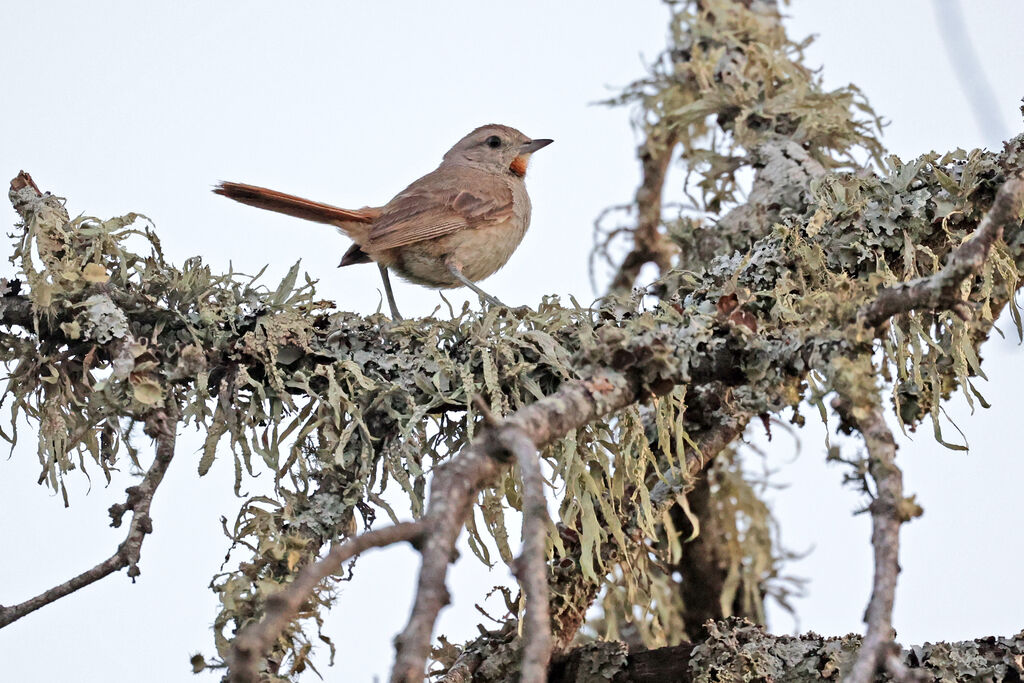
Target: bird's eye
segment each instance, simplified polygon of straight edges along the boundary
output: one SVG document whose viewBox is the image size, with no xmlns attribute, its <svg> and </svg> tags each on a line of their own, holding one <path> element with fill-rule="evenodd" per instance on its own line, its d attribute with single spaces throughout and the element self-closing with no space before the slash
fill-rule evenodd
<svg viewBox="0 0 1024 683">
<path fill-rule="evenodd" d="M 489 147 L 493 148 L 497 148 L 501 146 L 502 142 L 498 136 L 493 135 L 488 137 L 485 142 Z"/>
</svg>

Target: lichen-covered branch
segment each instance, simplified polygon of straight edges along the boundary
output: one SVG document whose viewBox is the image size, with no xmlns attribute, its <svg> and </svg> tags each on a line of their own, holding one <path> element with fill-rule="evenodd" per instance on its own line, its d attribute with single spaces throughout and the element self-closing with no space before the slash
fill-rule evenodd
<svg viewBox="0 0 1024 683">
<path fill-rule="evenodd" d="M 421 548 L 423 559 L 412 613 L 407 627 L 396 640 L 396 661 L 392 676 L 394 683 L 409 683 L 423 680 L 431 633 L 438 613 L 449 601 L 444 579 L 458 537 L 475 493 L 496 475 L 499 469 L 513 459 L 524 467 L 524 483 L 533 493 L 523 495 L 527 500 L 524 510 L 524 560 L 519 568 L 519 577 L 524 586 L 527 599 L 527 635 L 523 648 L 521 675 L 525 681 L 542 680 L 551 649 L 546 598 L 540 610 L 530 610 L 531 595 L 547 595 L 547 578 L 538 562 L 545 544 L 540 531 L 547 528 L 543 494 L 536 494 L 542 483 L 539 469 L 529 462 L 534 451 L 603 415 L 613 413 L 651 390 L 640 368 L 618 371 L 597 367 L 586 379 L 566 384 L 555 393 L 523 408 L 483 433 L 466 451 L 440 467 L 436 472 L 426 519 L 430 525 Z M 696 471 L 703 465 L 705 455 L 698 453 L 684 461 Z M 720 446 L 716 439 L 708 439 L 709 447 Z"/>
<path fill-rule="evenodd" d="M 565 552 L 555 554 L 549 564 L 548 577 L 555 653 L 565 652 L 571 645 L 602 585 L 602 581 L 586 575 L 580 568 L 584 553 L 579 534 L 565 524 L 558 524 L 558 529 Z M 508 676 L 519 672 L 518 664 L 512 672 L 505 667 L 510 662 L 520 662 L 524 658 L 525 644 L 509 638 L 505 629 L 492 633 L 487 633 L 466 645 L 443 679 L 444 683 L 461 683 L 472 680 L 483 683 L 507 680 Z M 672 468 L 672 476 L 652 489 L 653 514 L 661 515 L 687 490 L 689 484 L 714 457 L 743 431 L 745 420 L 725 421 L 718 426 L 694 437 L 693 445 L 685 448 L 679 466 Z M 599 552 L 603 561 L 611 564 L 620 552 L 613 542 L 602 544 Z M 640 506 L 633 508 L 623 526 L 630 531 L 642 527 Z M 637 551 L 644 539 L 638 535 L 633 535 Z M 557 662 L 553 670 L 558 670 Z"/>
<path fill-rule="evenodd" d="M 436 470 L 428 510 L 430 528 L 421 547 L 422 561 L 412 613 L 405 629 L 396 639 L 396 659 L 391 679 L 395 683 L 415 683 L 423 679 L 434 625 L 439 612 L 449 601 L 445 579 L 456 541 L 477 491 L 496 476 L 499 470 L 513 458 L 525 458 L 529 447 L 540 448 L 599 417 L 635 401 L 643 385 L 642 378 L 629 374 L 598 368 L 587 379 L 568 383 L 555 393 L 523 408 L 507 418 L 501 425 L 488 429 L 462 453 Z M 543 663 L 546 637 L 534 627 L 530 657 L 534 665 Z M 528 586 L 527 595 L 547 592 L 528 582 L 534 577 L 528 575 L 523 582 Z M 529 539 L 523 540 L 530 549 Z"/>
<path fill-rule="evenodd" d="M 858 313 L 878 289 L 938 268 L 936 262 L 976 229 L 996 189 L 1022 166 L 1021 139 L 1010 141 L 1002 154 L 931 154 L 906 163 L 889 157 L 873 134 L 878 120 L 854 86 L 826 93 L 818 76 L 800 63 L 801 47 L 787 41 L 775 4 L 710 1 L 673 3 L 672 43 L 647 80 L 635 83 L 619 101 L 641 103 L 640 119 L 657 121 L 659 135 L 669 132 L 680 144 L 689 209 L 700 215 L 668 226 L 680 249 L 676 272 L 652 288 L 666 301 L 677 301 L 679 311 L 714 305 L 722 321 L 734 330 L 748 329 L 744 351 L 727 344 L 706 346 L 689 370 L 690 390 L 706 382 L 708 392 L 688 392 L 687 430 L 736 436 L 735 424 L 744 425 L 751 415 L 773 413 L 785 396 L 807 389 L 805 369 L 820 372 L 836 354 L 872 354 L 872 340 L 864 335 Z M 976 350 L 1004 305 L 1017 315 L 1011 292 L 1017 288 L 1020 240 L 1007 238 L 1007 250 L 997 245 L 981 268 L 981 286 L 969 296 L 980 314 L 968 328 L 941 317 L 913 322 L 909 335 L 902 329 L 884 341 L 887 360 L 897 368 L 895 400 L 906 425 L 930 416 L 938 422 L 940 401 L 957 385 L 968 386 L 977 370 Z M 569 570 L 553 573 L 553 584 L 566 583 L 565 593 L 553 588 L 556 646 L 571 640 L 596 592 L 594 583 L 579 569 L 573 529 L 559 529 L 569 552 L 555 557 Z M 671 470 L 650 492 L 653 499 L 667 500 L 686 485 L 681 468 Z M 502 646 L 478 641 L 469 647 L 488 651 L 493 662 L 509 661 Z M 740 169 L 754 170 L 753 188 L 744 198 L 737 179 Z M 775 384 L 761 382 L 763 369 L 779 381 Z M 943 353 L 919 353 L 936 342 Z M 486 670 L 487 659 L 472 666 Z M 677 338 L 666 344 L 686 344 Z"/>
<path fill-rule="evenodd" d="M 153 497 L 163 478 L 173 458 L 177 425 L 176 411 L 172 408 L 154 411 L 147 419 L 147 433 L 155 439 L 155 457 L 140 484 L 127 488 L 127 502 L 110 507 L 111 526 L 119 527 L 126 512 L 132 512 L 132 517 L 125 539 L 111 557 L 88 570 L 24 602 L 9 606 L 0 606 L 0 629 L 35 611 L 124 568 L 133 581 L 141 572 L 138 565 L 141 560 L 141 551 L 144 538 L 153 531 L 153 523 L 149 513 Z"/>
<path fill-rule="evenodd" d="M 329 582 L 314 581 L 296 621 L 275 608 L 279 595 L 332 544 L 341 545 L 383 513 L 398 521 L 382 492 L 402 488 L 416 518 L 438 520 L 427 541 L 416 607 L 398 645 L 396 677 L 422 678 L 435 618 L 448 597 L 444 585 L 451 549 L 474 504 L 485 524 L 468 526 L 473 552 L 487 563 L 514 561 L 505 524 L 506 510 L 533 507 L 502 458 L 515 448 L 486 445 L 502 433 L 527 435 L 561 492 L 548 563 L 549 615 L 555 654 L 570 646 L 597 594 L 629 596 L 627 627 L 648 647 L 678 639 L 672 575 L 657 570 L 681 543 L 666 511 L 708 459 L 737 440 L 749 420 L 788 414 L 800 426 L 806 405 L 832 390 L 826 376 L 835 359 L 875 358 L 890 372 L 897 417 L 911 429 L 929 417 L 941 425 L 941 402 L 981 374 L 979 349 L 1003 309 L 1021 321 L 1013 299 L 1024 263 L 1024 234 L 1011 220 L 999 241 L 989 228 L 1004 210 L 990 208 L 1001 187 L 1024 172 L 1024 137 L 1009 141 L 1001 152 L 933 153 L 907 162 L 885 155 L 874 134 L 874 115 L 854 87 L 825 91 L 819 75 L 801 63 L 802 45 L 784 35 L 776 2 L 701 1 L 672 2 L 671 44 L 647 78 L 631 87 L 620 101 L 639 102 L 648 137 L 675 149 L 685 172 L 680 220 L 670 221 L 651 194 L 638 198 L 651 234 L 671 240 L 679 251 L 647 297 L 613 298 L 588 311 L 547 297 L 532 310 L 453 311 L 453 315 L 401 323 L 339 312 L 295 266 L 273 287 L 240 273 L 215 273 L 197 257 L 177 266 L 164 259 L 155 231 L 137 214 L 111 219 L 69 218 L 62 201 L 23 179 L 12 186 L 11 198 L 23 220 L 13 235 L 13 271 L 0 280 L 0 361 L 10 370 L 2 398 L 14 421 L 27 418 L 39 432 L 40 479 L 55 490 L 86 467 L 107 471 L 137 457 L 129 437 L 133 424 L 174 402 L 182 407 L 181 426 L 196 427 L 206 440 L 197 470 L 234 466 L 238 493 L 248 476 L 271 475 L 274 494 L 243 501 L 230 530 L 235 558 L 212 585 L 223 603 L 213 622 L 217 651 L 226 660 L 243 630 L 272 613 L 280 630 L 256 663 L 261 675 L 286 679 L 311 666 L 312 634 L 334 597 Z M 893 325 L 866 330 L 863 311 L 889 289 L 937 275 L 975 232 L 987 246 L 960 291 L 973 313 L 969 321 L 942 309 L 917 309 Z M 513 623 L 476 650 L 445 648 L 437 660 L 457 676 L 474 669 L 477 680 L 509 680 L 521 674 L 523 644 Z M 664 191 L 665 156 L 653 155 L 644 176 Z M 479 394 L 502 426 L 487 428 L 473 399 Z M 532 569 L 523 578 L 528 621 L 542 614 L 530 610 Z M 759 586 L 767 571 L 750 570 L 749 584 Z"/>
<path fill-rule="evenodd" d="M 245 628 L 233 642 L 229 661 L 230 679 L 233 683 L 256 683 L 260 680 L 259 671 L 260 661 L 310 597 L 317 585 L 326 578 L 339 572 L 344 563 L 369 549 L 405 542 L 418 543 L 428 528 L 427 522 L 422 521 L 406 522 L 367 532 L 337 545 L 323 558 L 303 568 L 289 586 L 274 594 L 267 601 L 265 614 L 262 620 Z"/>
<path fill-rule="evenodd" d="M 936 273 L 881 289 L 874 300 L 864 307 L 862 315 L 867 326 L 876 326 L 897 314 L 917 309 L 951 309 L 964 320 L 970 320 L 971 310 L 961 293 L 962 285 L 967 279 L 980 273 L 994 244 L 1003 237 L 1004 230 L 1019 229 L 1024 215 L 1024 179 L 1016 177 L 1009 179 L 1001 186 L 991 207 L 970 239 L 951 252 L 945 266 Z"/>
<path fill-rule="evenodd" d="M 823 637 L 813 634 L 799 636 L 771 635 L 762 627 L 741 618 L 706 623 L 706 635 L 701 640 L 669 647 L 629 652 L 621 643 L 610 641 L 590 643 L 555 661 L 551 667 L 550 683 L 583 683 L 597 680 L 621 683 L 738 683 L 755 680 L 781 680 L 808 683 L 825 680 L 846 680 L 863 645 L 859 636 Z M 1012 681 L 1024 675 L 1024 636 L 1023 632 L 1011 637 L 989 637 L 955 643 L 941 642 L 916 645 L 908 649 L 897 648 L 891 659 L 916 680 L 970 682 L 978 679 Z"/>
<path fill-rule="evenodd" d="M 744 254 L 714 259 L 703 273 L 677 285 L 677 303 L 632 312 L 560 310 L 552 301 L 519 319 L 495 312 L 408 327 L 332 314 L 292 277 L 273 291 L 214 277 L 194 262 L 183 270 L 126 252 L 121 239 L 154 236 L 113 223 L 70 222 L 57 199 L 20 188 L 14 198 L 33 209 L 25 212 L 26 229 L 39 243 L 43 271 L 25 261 L 23 274 L 3 285 L 3 360 L 17 364 L 9 389 L 23 411 L 47 424 L 41 453 L 56 483 L 68 448 L 81 447 L 103 467 L 124 426 L 116 418 L 143 416 L 175 390 L 187 397 L 185 418 L 210 428 L 204 467 L 211 465 L 219 437 L 231 434 L 240 475 L 264 461 L 282 481 L 311 472 L 316 487 L 281 491 L 288 504 L 272 510 L 247 505 L 237 527 L 240 541 L 251 533 L 258 557 L 220 585 L 233 609 L 218 620 L 218 630 L 260 618 L 274 581 L 286 585 L 322 544 L 342 536 L 380 468 L 416 495 L 422 475 L 423 444 L 432 439 L 435 448 L 464 447 L 472 396 L 483 391 L 499 413 L 517 412 L 552 456 L 570 494 L 560 522 L 569 542 L 561 575 L 570 585 L 587 587 L 570 595 L 552 590 L 556 642 L 577 629 L 609 562 L 616 562 L 648 534 L 652 511 L 637 515 L 639 528 L 628 528 L 636 499 L 592 496 L 588 490 L 610 490 L 615 473 L 646 472 L 654 457 L 635 412 L 613 412 L 649 397 L 664 425 L 685 424 L 688 433 L 736 434 L 730 420 L 800 405 L 808 372 L 836 355 L 869 350 L 871 342 L 860 337 L 859 309 L 876 293 L 878 272 L 891 272 L 897 282 L 909 266 L 927 273 L 931 260 L 902 257 L 909 236 L 943 257 L 978 227 L 1002 179 L 1021 170 L 1020 141 L 1012 141 L 1001 155 L 979 153 L 963 160 L 933 155 L 879 177 L 829 176 L 817 190 L 810 219 L 793 213 Z M 977 323 L 955 322 L 918 330 L 955 358 L 968 359 L 1018 285 L 1012 269 L 1024 246 L 1007 232 L 1007 246 L 993 248 L 983 268 L 983 286 L 970 294 L 985 314 Z M 908 423 L 928 414 L 952 385 L 970 380 L 971 363 L 922 356 L 917 369 L 936 382 L 916 383 Z M 529 420 L 559 386 L 571 387 L 550 415 L 532 424 Z M 902 334 L 892 358 L 922 338 Z M 303 637 L 293 623 L 275 646 Z M 632 480 L 621 491 L 657 486 L 657 481 Z M 685 383 L 691 411 L 671 389 Z M 90 374 L 97 369 L 114 370 L 102 385 Z M 284 646 L 268 660 L 278 668 L 289 650 Z M 603 368 L 603 374 L 577 380 L 589 368 Z M 911 212 L 892 219 L 890 205 Z M 285 439 L 288 434 L 303 436 L 293 448 Z M 572 433 L 572 451 L 560 438 Z M 607 409 L 593 409 L 595 396 Z"/>
</svg>

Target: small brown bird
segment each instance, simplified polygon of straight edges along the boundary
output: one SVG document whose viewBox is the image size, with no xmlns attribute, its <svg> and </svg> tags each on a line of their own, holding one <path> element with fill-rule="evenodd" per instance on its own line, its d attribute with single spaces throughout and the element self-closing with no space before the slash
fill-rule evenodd
<svg viewBox="0 0 1024 683">
<path fill-rule="evenodd" d="M 503 304 L 474 284 L 499 270 L 515 251 L 530 224 L 531 206 L 524 180 L 531 154 L 553 142 L 549 139 L 531 139 L 512 127 L 492 124 L 477 128 L 459 141 L 446 153 L 439 167 L 411 184 L 382 207 L 366 207 L 353 211 L 250 185 L 222 182 L 213 191 L 245 204 L 308 220 L 334 225 L 355 242 L 341 259 L 340 266 L 372 262 L 378 264 L 393 319 L 400 319 L 388 275 L 389 268 L 411 282 L 434 288 L 468 287 L 493 305 Z"/>
</svg>

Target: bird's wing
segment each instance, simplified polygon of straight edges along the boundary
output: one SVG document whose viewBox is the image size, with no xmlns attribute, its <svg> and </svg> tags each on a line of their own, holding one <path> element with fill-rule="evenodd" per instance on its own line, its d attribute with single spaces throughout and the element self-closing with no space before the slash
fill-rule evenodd
<svg viewBox="0 0 1024 683">
<path fill-rule="evenodd" d="M 364 248 L 375 251 L 395 248 L 449 234 L 460 230 L 503 221 L 513 217 L 513 191 L 502 178 L 475 169 L 442 167 L 411 184 L 384 207 L 380 216 L 374 221 Z"/>
</svg>

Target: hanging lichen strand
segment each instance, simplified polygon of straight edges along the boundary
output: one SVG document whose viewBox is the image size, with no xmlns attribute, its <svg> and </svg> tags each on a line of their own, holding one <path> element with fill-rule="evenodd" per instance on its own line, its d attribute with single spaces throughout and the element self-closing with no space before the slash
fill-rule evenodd
<svg viewBox="0 0 1024 683">
<path fill-rule="evenodd" d="M 808 382 L 780 385 L 777 397 L 795 406 L 803 396 L 817 403 L 831 388 L 822 373 L 835 355 L 868 354 L 880 342 L 885 373 L 903 425 L 912 429 L 927 414 L 941 443 L 959 449 L 942 438 L 939 401 L 960 384 L 983 402 L 970 378 L 980 373 L 977 348 L 994 321 L 993 301 L 1010 302 L 1013 320 L 1021 329 L 1012 291 L 1017 285 L 1016 242 L 989 255 L 979 276 L 963 283 L 963 295 L 977 302 L 967 323 L 960 319 L 965 310 L 920 310 L 879 332 L 863 313 L 878 288 L 937 272 L 949 253 L 975 228 L 995 189 L 1020 166 L 1017 140 L 1000 156 L 982 153 L 929 154 L 909 163 L 888 157 L 876 137 L 880 121 L 855 86 L 825 92 L 820 74 L 803 65 L 803 50 L 810 41 L 795 43 L 786 36 L 775 2 L 700 1 L 668 2 L 672 14 L 669 47 L 652 65 L 649 74 L 610 103 L 636 106 L 635 125 L 645 140 L 639 151 L 645 178 L 626 216 L 613 208 L 599 219 L 594 256 L 618 270 L 612 289 L 621 288 L 623 237 L 634 243 L 625 263 L 638 256 L 660 266 L 664 253 L 675 253 L 673 272 L 646 287 L 646 292 L 687 311 L 716 307 L 720 317 L 750 332 L 747 349 L 774 334 L 778 345 L 749 356 L 739 386 L 691 390 L 685 427 L 692 434 L 714 429 L 714 411 L 742 419 L 765 408 L 764 387 L 744 385 L 788 361 L 793 375 Z M 784 599 L 789 586 L 780 580 L 779 563 L 787 554 L 772 543 L 772 521 L 741 476 L 733 479 L 733 498 L 747 499 L 737 510 L 722 509 L 719 500 L 713 518 L 728 571 L 719 599 L 726 616 L 735 605 L 743 605 L 743 613 L 763 620 L 763 593 Z M 660 563 L 644 579 L 658 596 L 652 618 L 636 620 L 633 582 L 617 574 L 618 589 L 606 593 L 601 626 L 613 637 L 621 636 L 614 619 L 634 621 L 634 635 L 648 646 L 674 644 L 687 635 L 678 579 L 665 574 Z M 682 186 L 665 186 L 664 168 L 671 160 L 683 167 Z M 671 547 L 669 567 L 679 558 L 670 527 L 660 538 Z M 734 466 L 727 450 L 721 457 L 726 470 Z"/>
<path fill-rule="evenodd" d="M 735 3 L 673 3 L 672 45 L 649 79 L 630 88 L 624 100 L 641 102 L 644 130 L 663 127 L 682 143 L 684 164 L 697 176 L 699 217 L 669 222 L 667 233 L 681 248 L 677 269 L 655 285 L 660 300 L 620 299 L 590 311 L 548 297 L 532 310 L 494 310 L 399 322 L 336 311 L 295 266 L 275 288 L 238 273 L 215 274 L 196 257 L 178 267 L 165 261 L 152 226 L 142 216 L 70 220 L 59 197 L 38 194 L 30 181 L 12 185 L 11 200 L 24 219 L 14 239 L 14 277 L 0 281 L 0 358 L 11 371 L 2 396 L 12 415 L 3 437 L 13 443 L 23 417 L 39 430 L 40 481 L 62 492 L 67 476 L 139 463 L 131 438 L 133 426 L 170 401 L 180 406 L 182 424 L 204 430 L 207 445 L 195 464 L 202 475 L 218 457 L 234 459 L 236 494 L 249 476 L 271 472 L 276 495 L 245 500 L 229 531 L 243 560 L 212 581 L 223 605 L 215 623 L 218 652 L 223 656 L 236 629 L 260 617 L 266 600 L 327 544 L 392 513 L 380 495 L 387 485 L 404 489 L 416 514 L 422 513 L 428 470 L 465 446 L 479 420 L 473 397 L 480 394 L 496 415 L 506 414 L 596 367 L 611 367 L 635 379 L 640 403 L 564 437 L 544 452 L 559 496 L 559 526 L 552 534 L 552 619 L 559 643 L 571 641 L 599 587 L 611 583 L 613 599 L 657 615 L 640 621 L 645 642 L 668 643 L 677 625 L 663 576 L 652 570 L 652 558 L 671 559 L 679 544 L 653 548 L 675 495 L 685 489 L 684 458 L 699 443 L 717 454 L 752 417 L 798 408 L 807 401 L 820 404 L 834 359 L 881 352 L 901 421 L 911 429 L 930 415 L 938 433 L 940 401 L 961 386 L 978 396 L 972 378 L 980 374 L 978 350 L 1003 307 L 1012 303 L 1024 250 L 1019 220 L 960 291 L 968 307 L 915 311 L 877 328 L 861 315 L 881 287 L 939 272 L 948 255 L 975 231 L 1001 183 L 1024 170 L 1024 143 L 1017 137 L 1001 152 L 929 154 L 909 163 L 881 156 L 880 145 L 855 115 L 874 116 L 852 88 L 826 94 L 776 20 Z M 508 474 L 481 496 L 470 544 L 483 561 L 511 560 L 503 513 L 520 507 L 519 478 Z M 300 620 L 287 629 L 268 659 L 268 680 L 287 680 L 311 664 L 312 636 Z M 735 552 L 757 558 L 755 584 L 774 572 L 769 540 L 761 538 Z M 324 585 L 299 616 L 318 624 L 335 594 Z M 753 190 L 745 199 L 736 193 L 741 169 L 754 169 Z M 867 173 L 856 161 L 858 152 L 879 162 L 878 173 Z"/>
</svg>

